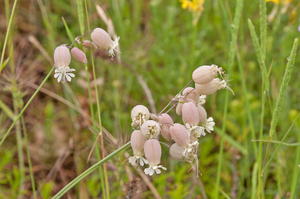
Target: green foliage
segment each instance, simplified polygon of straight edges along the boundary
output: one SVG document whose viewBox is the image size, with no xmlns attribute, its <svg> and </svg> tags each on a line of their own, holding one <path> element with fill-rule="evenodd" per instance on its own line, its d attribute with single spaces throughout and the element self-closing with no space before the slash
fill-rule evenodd
<svg viewBox="0 0 300 199">
<path fill-rule="evenodd" d="M 0 120 L 0 197 L 17 198 L 20 182 L 14 125 L 23 113 L 28 134 L 28 144 L 22 148 L 23 152 L 28 147 L 31 154 L 33 175 L 37 185 L 42 185 L 53 167 L 55 175 L 49 175 L 55 179 L 39 187 L 40 198 L 51 198 L 60 190 L 69 191 L 71 197 L 78 198 L 81 191 L 94 198 L 103 196 L 106 180 L 100 178 L 101 171 L 90 173 L 101 168 L 102 163 L 82 175 L 80 174 L 101 159 L 100 138 L 88 164 L 86 160 L 102 126 L 117 140 L 112 142 L 104 132 L 105 155 L 109 155 L 129 140 L 132 131 L 130 113 L 132 107 L 138 104 L 149 105 L 146 94 L 133 72 L 124 66 L 130 66 L 142 77 L 150 89 L 157 111 L 161 110 L 181 89 L 191 78 L 192 71 L 198 66 L 208 64 L 216 64 L 229 73 L 230 86 L 235 93 L 232 97 L 228 91 L 221 90 L 216 94 L 208 96 L 205 106 L 209 116 L 213 117 L 216 123 L 215 131 L 200 139 L 199 158 L 199 169 L 202 174 L 199 178 L 203 185 L 208 198 L 231 196 L 232 187 L 237 186 L 237 198 L 285 198 L 289 192 L 295 198 L 299 198 L 300 127 L 298 122 L 285 134 L 299 113 L 299 67 L 291 68 L 300 64 L 299 56 L 295 47 L 290 51 L 295 38 L 299 36 L 298 27 L 299 13 L 296 0 L 290 3 L 287 12 L 283 12 L 284 5 L 278 5 L 278 10 L 271 20 L 270 15 L 275 7 L 272 2 L 258 1 L 209 1 L 205 1 L 204 10 L 197 25 L 193 25 L 193 15 L 187 10 L 182 10 L 179 0 L 167 1 L 154 0 L 148 1 L 125 1 L 109 0 L 101 1 L 100 5 L 111 19 L 116 33 L 120 38 L 121 59 L 124 64 L 116 64 L 117 60 L 105 59 L 97 52 L 86 52 L 89 63 L 85 66 L 72 60 L 72 67 L 76 68 L 76 78 L 70 83 L 62 86 L 55 81 L 50 65 L 46 62 L 43 54 L 29 42 L 30 50 L 22 49 L 28 35 L 34 35 L 48 54 L 52 57 L 54 48 L 61 44 L 71 44 L 74 38 L 88 29 L 87 23 L 92 31 L 95 27 L 107 28 L 106 24 L 99 18 L 93 1 L 87 1 L 87 10 L 82 0 L 66 1 L 39 0 L 33 5 L 24 0 L 20 0 L 5 4 L 0 17 L 7 20 L 6 31 L 2 33 L 0 75 L 0 97 L 1 101 Z M 203 194 L 198 184 L 193 184 L 194 173 L 188 172 L 190 164 L 171 161 L 167 150 L 163 153 L 162 164 L 168 168 L 157 178 L 149 178 L 162 198 L 197 198 Z M 108 161 L 107 179 L 110 191 L 110 198 L 123 198 L 126 194 L 124 188 L 129 181 L 129 176 L 124 166 L 129 164 L 124 151 Z M 11 92 L 1 88 L 7 88 L 7 77 L 15 78 L 19 92 L 26 91 L 26 96 L 20 96 L 18 101 L 25 104 L 19 115 L 15 115 L 11 103 Z M 32 71 L 31 77 L 39 76 L 37 80 L 32 82 L 53 93 L 35 93 L 34 86 L 23 86 L 30 80 L 22 78 L 24 71 L 18 72 L 22 67 Z M 142 197 L 153 198 L 153 193 L 134 169 L 129 167 L 133 175 L 140 178 Z M 29 166 L 25 158 L 25 183 L 28 190 L 24 191 L 23 196 L 32 195 L 29 178 Z M 61 96 L 81 111 L 75 110 L 59 99 Z M 182 122 L 173 110 L 169 112 L 176 122 Z M 96 91 L 93 80 L 94 76 L 100 80 Z M 234 172 L 238 172 L 238 181 L 234 181 Z M 31 69 L 37 62 L 41 69 Z M 28 12 L 28 5 L 32 6 L 33 12 Z M 263 177 L 260 176 L 260 171 L 265 168 Z M 80 188 L 80 179 L 85 186 Z M 91 54 L 94 60 L 93 72 Z M 89 39 L 88 33 L 82 38 Z M 65 187 L 65 182 L 73 184 Z M 131 155 L 132 150 L 125 150 Z M 82 49 L 82 45 L 74 44 Z M 269 143 L 269 135 L 272 139 Z"/>
</svg>

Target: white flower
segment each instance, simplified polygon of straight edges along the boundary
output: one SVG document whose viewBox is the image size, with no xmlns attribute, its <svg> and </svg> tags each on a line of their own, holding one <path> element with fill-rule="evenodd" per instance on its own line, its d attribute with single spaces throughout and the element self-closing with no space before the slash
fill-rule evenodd
<svg viewBox="0 0 300 199">
<path fill-rule="evenodd" d="M 200 95 L 199 99 L 198 104 L 202 105 L 205 104 L 206 100 L 206 95 Z"/>
<path fill-rule="evenodd" d="M 116 50 L 117 54 L 121 53 L 115 48 L 119 45 L 119 42 L 118 42 L 120 38 L 121 37 L 117 37 L 115 41 L 113 41 L 111 48 L 109 50 L 109 55 L 113 57 L 115 56 L 114 50 L 115 52 Z"/>
<path fill-rule="evenodd" d="M 207 123 L 205 124 L 205 128 L 208 133 L 212 133 L 210 132 L 214 130 L 213 126 L 214 128 L 215 123 L 212 117 L 210 117 L 207 119 Z"/>
<path fill-rule="evenodd" d="M 193 161 L 196 157 L 197 159 L 197 153 L 199 144 L 198 141 L 196 141 L 190 144 L 186 147 L 185 147 L 183 152 L 182 153 L 182 154 L 184 158 L 185 159 L 189 162 Z"/>
<path fill-rule="evenodd" d="M 148 168 L 147 168 L 144 170 L 145 174 L 152 176 L 154 173 L 155 172 L 156 174 L 160 174 L 161 173 L 160 169 L 167 170 L 166 168 L 161 165 L 156 165 L 158 166 L 151 166 Z"/>
<path fill-rule="evenodd" d="M 200 135 L 205 136 L 206 134 L 204 130 L 204 127 L 198 126 L 190 126 L 190 124 L 186 123 L 185 125 L 189 133 L 189 136 L 193 136 L 198 138 L 202 136 Z"/>
<path fill-rule="evenodd" d="M 71 69 L 67 66 L 61 66 L 59 67 L 57 68 L 59 69 L 55 69 L 55 72 L 54 77 L 58 79 L 57 80 L 58 82 L 62 81 L 64 83 L 66 79 L 70 82 L 71 81 L 71 77 L 75 77 L 76 76 L 72 73 L 71 72 L 75 71 L 75 69 Z"/>
<path fill-rule="evenodd" d="M 129 158 L 129 162 L 133 165 L 137 164 L 136 163 L 140 165 L 140 166 L 144 166 L 144 164 L 148 164 L 149 163 L 147 159 L 143 158 L 142 156 L 134 155 L 134 156 Z"/>
</svg>

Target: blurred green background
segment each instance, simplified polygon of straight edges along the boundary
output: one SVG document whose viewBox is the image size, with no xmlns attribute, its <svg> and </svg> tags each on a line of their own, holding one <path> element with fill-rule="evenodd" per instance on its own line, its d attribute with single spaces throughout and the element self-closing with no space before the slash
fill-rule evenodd
<svg viewBox="0 0 300 199">
<path fill-rule="evenodd" d="M 115 138 L 104 135 L 105 155 L 109 154 L 128 141 L 132 132 L 130 112 L 135 105 L 142 104 L 150 108 L 148 99 L 137 78 L 138 73 L 147 84 L 150 90 L 158 113 L 191 79 L 191 74 L 198 66 L 215 64 L 227 71 L 233 19 L 235 15 L 236 0 L 217 0 L 205 1 L 197 24 L 192 24 L 196 14 L 187 9 L 182 9 L 180 0 L 169 1 L 155 0 L 138 1 L 132 0 L 108 0 L 106 1 L 87 1 L 89 23 L 84 16 L 85 32 L 88 22 L 92 30 L 97 27 L 108 29 L 97 13 L 96 5 L 100 6 L 112 20 L 116 35 L 120 37 L 121 63 L 111 59 L 100 50 L 94 52 L 94 58 L 101 109 L 102 126 Z M 28 143 L 18 144 L 17 139 L 25 140 L 24 127 L 19 122 L 0 147 L 0 198 L 32 198 L 33 193 L 26 150 L 28 146 L 31 157 L 32 169 L 38 198 L 50 198 L 73 179 L 97 161 L 95 150 L 88 164 L 87 158 L 95 140 L 92 130 L 90 106 L 85 66 L 73 59 L 69 67 L 76 68 L 75 77 L 71 83 L 63 84 L 57 83 L 52 74 L 36 97 L 24 113 L 24 120 L 28 136 Z M 62 16 L 74 37 L 82 34 L 79 25 L 76 1 L 19 0 L 16 5 L 4 58 L 11 57 L 0 75 L 0 97 L 1 101 L 0 124 L 0 138 L 2 138 L 15 117 L 53 66 L 52 58 L 54 50 L 59 44 L 72 44 L 64 25 Z M 259 36 L 260 25 L 259 1 L 245 1 L 242 12 L 237 39 L 237 53 L 231 71 L 228 75 L 229 84 L 236 95 L 229 94 L 228 115 L 227 115 L 219 193 L 219 198 L 256 198 L 257 178 L 256 154 L 252 140 L 251 129 L 255 135 L 255 139 L 259 139 L 261 121 L 262 93 L 262 80 L 261 73 L 250 34 L 247 20 L 251 19 Z M 214 198 L 217 179 L 218 161 L 224 113 L 224 101 L 227 90 L 221 90 L 207 98 L 205 109 L 216 121 L 215 131 L 200 139 L 199 160 L 199 169 L 202 174 L 198 179 L 194 172 L 188 172 L 191 164 L 178 162 L 169 157 L 168 148 L 162 144 L 163 155 L 162 164 L 169 170 L 163 171 L 159 178 L 149 178 L 161 198 Z M 277 3 L 267 1 L 267 39 L 266 64 L 267 72 L 272 65 L 267 90 L 263 126 L 263 139 L 268 141 L 271 119 L 287 62 L 295 39 L 300 35 L 298 31 L 300 2 L 296 0 Z M 290 198 L 293 190 L 296 198 L 300 198 L 300 185 L 298 177 L 300 160 L 300 123 L 297 121 L 285 141 L 287 143 L 299 143 L 294 146 L 282 145 L 263 177 L 263 198 Z M 133 190 L 133 198 L 154 198 L 153 192 L 134 168 L 130 166 L 124 151 L 109 161 L 107 165 L 110 193 L 110 198 L 125 198 Z M 300 94 L 299 69 L 300 59 L 297 55 L 295 65 L 285 97 L 275 134 L 272 139 L 280 141 L 298 114 L 300 106 L 299 101 Z M 100 181 L 99 172 L 95 171 L 67 193 L 63 198 L 103 198 Z M 9 19 L 14 1 L 5 0 L 0 2 L 0 45 L 2 50 Z M 93 81 L 91 53 L 87 51 L 89 78 Z M 267 162 L 278 144 L 270 143 L 266 158 Z M 95 90 L 91 82 L 91 91 L 95 114 L 96 110 Z M 182 122 L 173 109 L 170 113 L 175 122 Z M 24 170 L 20 169 L 20 155 L 24 157 Z M 264 142 L 262 146 L 263 159 L 268 143 Z M 254 123 L 249 123 L 248 112 L 250 112 Z M 246 90 L 241 87 L 245 81 Z M 132 154 L 131 148 L 125 151 Z M 74 45 L 82 49 L 80 44 Z M 239 61 L 243 71 L 238 66 Z M 21 132 L 19 139 L 17 131 Z"/>
</svg>

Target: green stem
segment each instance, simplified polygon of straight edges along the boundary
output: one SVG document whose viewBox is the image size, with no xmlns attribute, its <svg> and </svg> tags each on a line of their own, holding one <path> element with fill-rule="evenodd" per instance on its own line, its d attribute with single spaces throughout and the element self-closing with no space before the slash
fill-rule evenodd
<svg viewBox="0 0 300 199">
<path fill-rule="evenodd" d="M 68 184 L 55 195 L 52 199 L 58 199 L 62 197 L 62 196 L 79 182 L 83 179 L 90 174 L 104 163 L 108 161 L 108 160 L 112 158 L 120 152 L 125 149 L 129 146 L 130 146 L 130 142 L 129 142 L 124 145 L 104 158 L 100 161 L 95 164 L 78 176 Z"/>
<path fill-rule="evenodd" d="M 100 137 L 102 153 L 102 158 L 104 158 L 105 157 L 104 146 L 102 130 L 102 123 L 101 116 L 100 103 L 98 93 L 97 85 L 95 68 L 94 61 L 93 52 L 91 47 L 91 58 L 93 74 L 95 86 L 96 99 L 97 103 L 97 109 L 99 128 Z M 108 199 L 110 198 L 109 189 L 108 177 L 107 173 L 106 164 L 103 165 L 104 178 L 106 189 L 105 191 L 103 180 L 102 171 L 100 175 L 103 194 L 103 198 L 106 198 L 106 195 Z M 88 12 L 87 5 L 87 1 L 85 0 L 85 7 L 87 24 L 89 33 L 91 32 L 90 29 Z M 97 137 L 96 134 L 95 137 Z M 96 139 L 95 141 L 97 141 Z"/>
<path fill-rule="evenodd" d="M 24 159 L 23 152 L 23 142 L 21 132 L 21 125 L 19 121 L 17 121 L 16 126 L 16 130 L 17 148 L 18 152 L 19 168 L 20 174 L 19 189 L 18 198 L 22 198 L 22 194 L 24 185 L 25 177 Z M 17 116 L 18 113 L 18 106 L 16 102 L 18 100 L 14 97 L 13 99 L 14 103 L 14 111 Z M 14 86 L 16 86 L 15 82 L 14 80 Z M 13 96 L 15 96 L 14 93 Z"/>
<path fill-rule="evenodd" d="M 31 97 L 24 107 L 16 118 L 13 123 L 7 131 L 1 140 L 0 144 L 0 148 L 2 144 L 12 129 L 15 125 L 16 123 L 20 118 L 31 102 L 39 91 L 43 85 L 47 80 L 55 68 L 54 65 L 52 68 L 41 84 L 35 92 Z"/>
<path fill-rule="evenodd" d="M 3 63 L 5 48 L 6 50 L 6 45 L 9 35 L 10 28 L 12 23 L 12 20 L 14 13 L 17 2 L 17 0 L 15 0 L 13 6 L 9 21 L 7 29 L 5 36 L 3 47 L 2 52 L 0 64 L 0 72 L 1 74 L 2 67 L 1 67 Z"/>
<path fill-rule="evenodd" d="M 32 189 L 34 199 L 37 199 L 36 192 L 35 184 L 32 168 L 30 153 L 28 145 L 28 139 L 26 129 L 24 118 L 25 117 L 21 116 L 21 120 L 23 128 L 24 135 L 24 139 L 26 147 L 28 162 L 28 163 L 30 174 Z"/>
<path fill-rule="evenodd" d="M 231 40 L 229 48 L 228 70 L 228 73 L 231 74 L 233 66 L 234 59 L 236 51 L 237 36 L 239 27 L 240 20 L 242 12 L 243 4 L 243 0 L 237 0 L 236 3 L 236 7 L 234 20 L 231 33 Z M 223 123 L 221 137 L 221 142 L 219 154 L 218 164 L 217 179 L 215 193 L 215 198 L 218 199 L 219 195 L 219 188 L 220 182 L 221 170 L 223 163 L 222 159 L 223 157 L 223 151 L 224 141 L 226 126 L 228 107 L 229 96 L 229 92 L 226 92 L 225 97 L 225 101 L 223 117 Z"/>
</svg>

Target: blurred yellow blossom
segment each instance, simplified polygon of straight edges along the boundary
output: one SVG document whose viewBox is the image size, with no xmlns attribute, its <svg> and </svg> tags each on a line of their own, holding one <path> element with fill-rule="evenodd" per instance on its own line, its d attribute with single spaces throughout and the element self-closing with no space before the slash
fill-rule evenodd
<svg viewBox="0 0 300 199">
<path fill-rule="evenodd" d="M 203 5 L 205 0 L 180 0 L 182 9 L 187 9 L 192 12 L 200 12 L 200 13 L 204 11 L 204 9 Z"/>
<path fill-rule="evenodd" d="M 273 2 L 275 4 L 287 4 L 291 2 L 292 1 L 294 0 L 266 0 L 266 2 Z"/>
<path fill-rule="evenodd" d="M 182 9 L 188 9 L 189 11 L 193 13 L 193 19 L 194 17 L 193 23 L 194 27 L 196 25 L 202 12 L 204 11 L 204 9 L 203 5 L 205 0 L 180 0 Z"/>
</svg>

